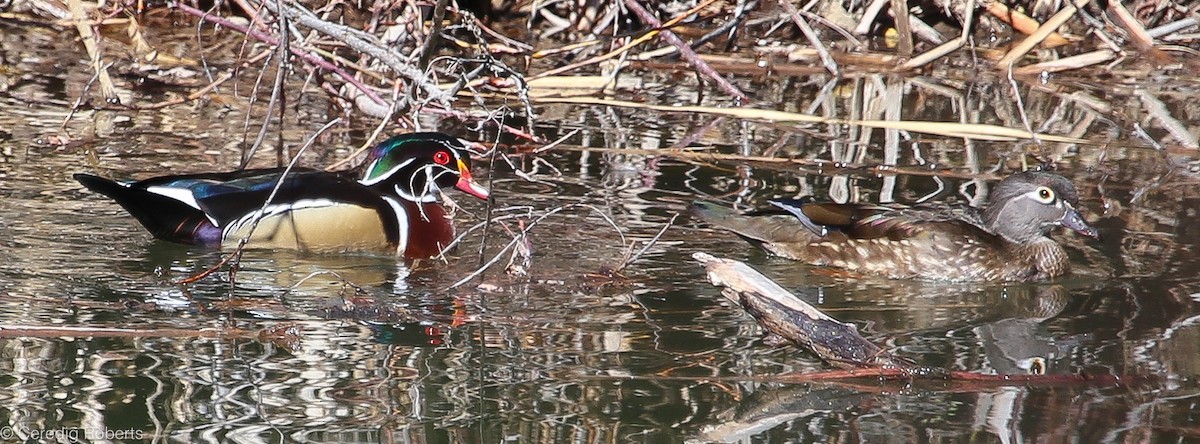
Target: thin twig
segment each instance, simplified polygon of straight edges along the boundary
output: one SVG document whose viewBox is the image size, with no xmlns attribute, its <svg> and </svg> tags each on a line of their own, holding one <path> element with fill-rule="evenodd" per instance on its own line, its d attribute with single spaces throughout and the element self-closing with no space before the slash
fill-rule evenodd
<svg viewBox="0 0 1200 444">
<path fill-rule="evenodd" d="M 647 242 L 643 248 L 635 254 L 623 261 L 613 272 L 619 272 L 638 260 L 663 236 L 669 227 L 671 227 L 680 214 L 678 213 L 674 213 L 671 218 L 653 238 Z M 634 246 L 631 242 L 630 247 Z"/>
<path fill-rule="evenodd" d="M 481 267 L 484 262 L 484 255 L 489 239 L 489 227 L 492 221 L 492 214 L 494 210 L 496 200 L 490 194 L 485 206 L 483 235 L 478 253 L 478 263 Z M 499 151 L 497 139 L 491 148 L 488 170 L 488 189 L 493 191 L 495 180 L 496 155 Z M 499 133 L 496 137 L 499 138 Z"/>
<path fill-rule="evenodd" d="M 576 70 L 582 67 L 599 63 L 626 53 L 632 48 L 656 37 L 665 30 L 675 26 L 683 20 L 713 3 L 716 0 L 708 0 L 663 23 L 656 29 L 647 32 L 641 36 L 630 40 L 629 42 L 614 50 L 579 62 L 572 63 L 537 74 L 529 77 L 530 80 L 552 76 Z"/>
<path fill-rule="evenodd" d="M 1044 72 L 1049 73 L 1075 69 L 1100 64 L 1116 58 L 1119 54 L 1109 49 L 1100 49 L 1098 50 L 1034 64 L 1022 66 L 1018 68 L 1013 69 L 1013 73 L 1017 75 L 1037 75 Z"/>
<path fill-rule="evenodd" d="M 97 43 L 98 37 L 92 29 L 93 23 L 88 17 L 82 0 L 68 0 L 67 2 L 72 19 L 75 23 L 76 29 L 87 51 L 91 65 L 98 78 L 102 94 L 106 102 L 113 103 L 119 103 L 119 99 L 111 78 L 104 63 Z"/>
<path fill-rule="evenodd" d="M 221 268 L 224 264 L 232 262 L 236 265 L 255 230 L 265 214 L 265 210 L 272 202 L 288 175 L 301 158 L 301 154 L 323 133 L 335 125 L 341 122 L 341 118 L 339 117 L 330 121 L 314 133 L 297 152 L 289 164 L 282 173 L 267 198 L 257 211 L 248 232 L 239 242 L 232 253 L 224 257 L 215 265 L 198 274 L 175 282 L 176 285 L 189 284 L 204 278 Z M 231 277 L 236 273 L 231 269 Z M 231 287 L 235 280 L 231 278 Z"/>
<path fill-rule="evenodd" d="M 278 54 L 275 56 L 278 60 L 276 67 L 276 76 L 272 86 L 271 93 L 258 133 L 253 143 L 243 154 L 238 169 L 245 169 L 265 139 L 272 118 L 272 114 L 278 102 L 281 106 L 279 113 L 279 128 L 282 129 L 284 118 L 284 109 L 282 108 L 284 75 L 288 70 L 288 60 L 286 56 L 287 50 L 290 46 L 290 38 L 286 30 L 286 18 L 281 18 L 279 22 L 281 39 L 277 49 Z M 282 143 L 276 148 L 282 150 Z M 259 85 L 256 80 L 255 91 Z M 248 111 L 247 118 L 252 114 Z M 251 97 L 258 97 L 254 93 Z M 279 0 L 266 0 L 270 2 Z"/>
<path fill-rule="evenodd" d="M 1034 132 L 1025 109 L 1019 87 L 1013 75 L 1013 66 L 1009 64 L 1006 72 L 1006 76 L 1011 88 L 1022 123 L 1034 143 L 1041 145 L 1041 141 L 1038 137 L 1038 133 Z"/>
<path fill-rule="evenodd" d="M 86 100 L 86 97 L 95 83 L 100 78 L 100 71 L 94 73 L 90 79 L 85 84 L 79 95 L 64 119 L 60 126 L 60 130 L 66 130 L 67 125 L 74 116 L 78 110 Z M 108 66 L 111 66 L 111 62 L 103 68 L 106 70 Z"/>
<path fill-rule="evenodd" d="M 382 118 L 371 134 L 363 143 L 359 148 L 346 157 L 326 167 L 324 171 L 333 171 L 352 161 L 360 155 L 375 146 L 375 142 L 386 127 L 392 121 L 392 117 L 396 110 L 396 106 L 399 102 L 400 82 L 396 82 L 393 89 L 393 95 L 392 100 L 387 112 Z"/>
<path fill-rule="evenodd" d="M 339 67 L 332 64 L 320 57 L 292 46 L 288 48 L 289 52 L 314 65 L 333 73 L 363 93 L 376 103 L 382 105 L 387 104 L 373 90 Z M 194 8 L 183 3 L 173 3 L 174 7 L 189 14 L 197 17 L 205 21 L 209 21 L 224 27 L 230 28 L 268 44 L 275 45 L 280 42 L 275 37 L 198 9 Z"/>
<path fill-rule="evenodd" d="M 1004 2 L 998 1 L 989 1 L 984 6 L 988 13 L 1011 26 L 1017 31 L 1027 35 L 1034 33 L 1040 27 L 1040 23 L 1024 14 L 1020 11 L 1009 8 Z M 1042 43 L 1042 47 L 1047 48 L 1051 48 L 1064 45 L 1072 42 L 1056 32 L 1052 32 Z"/>
<path fill-rule="evenodd" d="M 534 149 L 533 152 L 535 154 L 539 154 L 548 151 L 561 144 L 572 137 L 579 133 L 582 129 L 577 128 L 573 130 L 561 137 L 541 147 Z"/>
<path fill-rule="evenodd" d="M 510 219 L 514 219 L 522 217 L 530 217 L 522 214 L 507 214 L 509 215 L 497 216 L 490 219 L 481 221 L 457 234 L 454 240 L 445 246 L 440 254 L 434 259 L 439 260 L 446 260 L 447 251 L 451 251 L 471 233 L 485 226 Z M 532 208 L 522 206 L 517 208 L 528 210 Z M 505 230 L 511 232 L 507 226 L 502 226 Z M 507 210 L 512 208 L 506 208 L 502 210 Z"/>
<path fill-rule="evenodd" d="M 748 100 L 747 96 L 739 89 L 718 73 L 698 56 L 690 47 L 671 31 L 663 29 L 662 37 L 668 42 L 676 46 L 679 50 L 681 57 L 689 63 L 698 71 L 715 82 L 718 87 L 733 97 L 740 104 Z M 647 25 L 657 28 L 662 28 L 662 22 L 639 4 L 637 0 L 624 0 L 624 4 Z"/>
<path fill-rule="evenodd" d="M 498 252 L 487 262 L 465 277 L 446 288 L 447 290 L 455 288 L 464 284 L 470 281 L 481 274 L 504 257 L 505 253 L 519 242 L 536 226 L 541 222 L 551 216 L 568 209 L 575 208 L 588 208 L 593 210 L 612 226 L 616 229 L 621 238 L 622 246 L 627 243 L 625 235 L 611 218 L 597 207 L 587 204 L 572 204 L 554 208 L 541 215 L 525 226 L 523 230 L 516 234 L 510 242 Z"/>
<path fill-rule="evenodd" d="M 891 0 L 891 6 L 895 29 L 898 36 L 898 43 L 896 47 L 898 54 L 905 57 L 910 57 L 913 53 L 913 48 L 912 27 L 910 23 L 909 12 L 909 5 L 907 0 Z"/>
<path fill-rule="evenodd" d="M 373 35 L 354 28 L 329 22 L 321 19 L 310 10 L 294 4 L 286 4 L 278 8 L 270 1 L 264 1 L 263 5 L 277 15 L 285 15 L 296 22 L 341 42 L 358 51 L 374 57 L 402 76 L 407 78 L 433 99 L 444 104 L 451 102 L 454 98 L 447 94 L 430 81 L 423 71 L 406 60 Z"/>
<path fill-rule="evenodd" d="M 1128 32 L 1130 38 L 1138 49 L 1152 54 L 1159 53 L 1158 55 L 1163 56 L 1155 46 L 1153 39 L 1142 25 L 1130 11 L 1119 2 L 1108 2 L 1108 10 L 1115 21 Z"/>
<path fill-rule="evenodd" d="M 181 104 L 199 99 L 201 97 L 211 92 L 216 88 L 233 77 L 232 73 L 226 72 L 219 75 L 215 80 L 203 87 L 185 96 L 175 98 L 143 106 L 130 106 L 129 108 L 133 110 L 153 110 Z"/>
<path fill-rule="evenodd" d="M 798 9 L 797 12 L 806 18 L 817 22 L 827 27 L 842 36 L 845 41 L 850 44 L 852 50 L 860 50 L 864 49 L 864 43 L 858 40 L 852 33 L 833 21 L 815 13 L 810 12 L 804 9 Z M 916 19 L 916 17 L 910 17 L 910 19 Z"/>
<path fill-rule="evenodd" d="M 817 52 L 821 59 L 823 65 L 829 73 L 835 76 L 839 75 L 839 67 L 821 41 L 820 37 L 805 20 L 801 17 L 796 7 L 792 4 L 790 0 L 779 0 L 779 2 L 789 14 L 792 20 L 805 36 Z"/>
<path fill-rule="evenodd" d="M 430 29 L 419 59 L 417 66 L 420 67 L 428 66 L 432 56 L 435 51 L 440 39 L 440 35 L 445 14 L 449 1 L 447 0 L 437 0 L 436 6 L 434 6 Z"/>
<path fill-rule="evenodd" d="M 737 32 L 751 10 L 757 7 L 758 0 L 739 0 L 734 8 L 733 17 L 708 33 L 692 42 L 690 46 L 694 49 L 696 49 L 710 41 L 724 35 L 728 37 L 725 50 L 731 52 L 735 45 Z"/>
<path fill-rule="evenodd" d="M 965 46 L 969 40 L 973 27 L 976 0 L 966 0 L 965 11 L 961 33 L 958 37 L 910 59 L 896 68 L 897 71 L 903 71 L 918 68 L 934 61 Z"/>
<path fill-rule="evenodd" d="M 1087 4 L 1090 0 L 1074 0 L 1047 20 L 1034 32 L 1020 42 L 995 64 L 997 67 L 1006 70 L 1014 64 L 1016 60 L 1024 56 L 1037 45 L 1047 38 L 1069 19 L 1077 13 L 1081 8 Z"/>
</svg>

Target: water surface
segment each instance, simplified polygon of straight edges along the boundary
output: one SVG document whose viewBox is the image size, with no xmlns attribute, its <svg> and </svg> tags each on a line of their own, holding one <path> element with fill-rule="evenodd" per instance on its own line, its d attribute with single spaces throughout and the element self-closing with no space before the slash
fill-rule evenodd
<svg viewBox="0 0 1200 444">
<path fill-rule="evenodd" d="M 561 148 L 545 153 L 535 174 L 533 156 L 512 154 L 526 179 L 503 164 L 480 163 L 475 175 L 490 178 L 505 227 L 491 227 L 483 259 L 491 259 L 526 224 L 557 207 L 576 205 L 542 221 L 528 233 L 529 263 L 515 262 L 527 274 L 505 273 L 508 258 L 465 286 L 447 288 L 478 268 L 482 230 L 473 231 L 446 261 L 409 267 L 389 257 L 312 255 L 267 251 L 247 252 L 235 277 L 224 270 L 188 286 L 173 283 L 217 264 L 223 253 L 154 241 L 116 205 L 82 189 L 69 176 L 82 170 L 122 178 L 236 168 L 246 110 L 212 103 L 139 112 L 83 110 L 67 120 L 66 110 L 88 79 L 83 69 L 56 76 L 36 74 L 55 54 L 25 49 L 0 100 L 0 328 L 0 439 L 39 440 L 48 433 L 134 433 L 143 441 L 242 442 L 648 442 L 1179 441 L 1196 440 L 1196 376 L 1200 374 L 1196 242 L 1197 178 L 1187 167 L 1193 153 L 1176 149 L 1157 151 L 1120 135 L 1123 122 L 1035 87 L 1025 91 L 1044 132 L 1088 137 L 1088 144 L 991 143 L 848 128 L 806 128 L 592 106 L 539 105 L 539 134 L 550 140 L 575 132 Z M 768 257 L 735 237 L 680 219 L 619 279 L 607 274 L 698 197 L 748 209 L 776 196 L 810 195 L 840 200 L 981 202 L 995 179 L 1044 160 L 1077 183 L 1089 220 L 1103 231 L 1104 242 L 1092 243 L 1069 233 L 1056 233 L 1076 263 L 1075 275 L 1050 282 L 1015 285 L 953 285 L 852 278 Z M 798 348 L 766 344 L 756 323 L 709 284 L 690 256 L 698 250 L 746 261 L 837 318 L 857 324 L 871 340 L 924 366 L 990 373 L 1028 373 L 1032 359 L 1048 373 L 1118 375 L 1125 383 L 973 385 L 967 383 L 850 381 L 788 385 L 776 376 L 825 370 L 826 366 Z M 949 71 L 944 77 L 897 78 L 867 75 L 842 80 L 827 107 L 863 117 L 862 96 L 901 98 L 906 118 L 957 121 L 960 115 L 1012 126 L 1014 113 L 1004 106 L 1008 83 Z M 908 168 L 897 174 L 683 160 L 666 150 L 696 132 L 695 143 L 720 152 Z M 756 106 L 803 111 L 818 100 L 825 78 L 758 79 Z M 365 122 L 324 136 L 302 161 L 320 167 L 345 157 L 375 123 Z M 299 104 L 311 117 L 289 125 L 283 139 L 294 148 L 323 123 L 323 104 Z M 486 211 L 481 202 L 450 192 L 463 207 L 456 217 L 461 230 L 479 223 Z M 496 137 L 430 118 L 429 126 L 483 142 Z M 695 101 L 694 89 L 650 89 L 665 103 Z M 22 326 L 83 327 L 87 332 L 14 333 Z M 1118 102 L 1134 84 L 1108 90 L 1085 82 L 1083 87 Z M 53 43 L 55 36 L 27 29 L 2 36 Z M 927 84 L 949 85 L 969 94 L 957 97 L 931 96 Z M 1180 97 L 1169 82 L 1155 86 L 1168 100 Z M 255 162 L 267 166 L 276 158 L 267 150 Z M 138 91 L 149 102 L 163 92 Z"/>
</svg>

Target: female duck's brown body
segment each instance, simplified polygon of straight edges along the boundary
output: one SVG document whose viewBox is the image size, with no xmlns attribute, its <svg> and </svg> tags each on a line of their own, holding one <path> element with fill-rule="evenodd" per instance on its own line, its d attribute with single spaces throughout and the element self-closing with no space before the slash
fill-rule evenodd
<svg viewBox="0 0 1200 444">
<path fill-rule="evenodd" d="M 773 254 L 812 265 L 837 267 L 854 273 L 900 279 L 918 279 L 948 281 L 1028 281 L 1045 279 L 1069 273 L 1070 265 L 1066 252 L 1048 235 L 1053 227 L 1064 226 L 1091 237 L 1098 237 L 1096 230 L 1086 223 L 1075 208 L 1078 198 L 1075 188 L 1061 176 L 1044 172 L 1016 173 L 1001 182 L 991 194 L 987 206 L 981 210 L 964 206 L 922 205 L 911 207 L 874 205 L 817 203 L 793 200 L 771 201 L 783 214 L 755 214 L 739 215 L 710 204 L 696 203 L 691 210 L 694 215 L 710 224 L 733 232 Z"/>
</svg>

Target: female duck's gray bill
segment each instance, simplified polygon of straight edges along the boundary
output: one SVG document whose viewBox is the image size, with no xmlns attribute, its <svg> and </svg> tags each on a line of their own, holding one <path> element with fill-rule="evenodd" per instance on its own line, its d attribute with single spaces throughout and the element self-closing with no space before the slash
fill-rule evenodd
<svg viewBox="0 0 1200 444">
<path fill-rule="evenodd" d="M 1077 210 L 1073 208 L 1069 208 L 1061 220 L 1063 226 L 1073 230 L 1082 235 L 1090 237 L 1096 240 L 1100 240 L 1100 235 L 1097 229 L 1088 224 Z"/>
</svg>

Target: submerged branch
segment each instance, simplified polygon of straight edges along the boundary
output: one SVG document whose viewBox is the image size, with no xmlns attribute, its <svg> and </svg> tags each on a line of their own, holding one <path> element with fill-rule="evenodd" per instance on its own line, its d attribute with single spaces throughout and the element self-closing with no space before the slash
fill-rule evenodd
<svg viewBox="0 0 1200 444">
<path fill-rule="evenodd" d="M 854 325 L 840 322 L 800 299 L 750 267 L 738 261 L 717 258 L 705 253 L 695 253 L 692 257 L 705 266 L 709 280 L 715 285 L 723 288 L 725 296 L 738 303 L 768 330 L 814 353 L 822 360 L 838 367 L 848 369 L 870 367 L 911 369 L 908 363 L 898 360 L 861 336 Z"/>
<path fill-rule="evenodd" d="M 1125 383 L 1147 378 L 1138 376 L 1074 374 L 1031 374 L 1001 375 L 947 370 L 939 368 L 916 366 L 906 359 L 897 357 L 859 335 L 855 326 L 838 321 L 789 292 L 754 269 L 739 261 L 718 258 L 701 252 L 692 256 L 706 268 L 708 279 L 715 285 L 722 288 L 725 296 L 736 302 L 755 318 L 765 329 L 815 354 L 823 361 L 841 369 L 836 371 L 772 376 L 770 380 L 790 383 L 865 378 L 911 380 L 944 380 L 970 384 L 1029 384 L 1098 383 L 1102 384 Z"/>
</svg>

